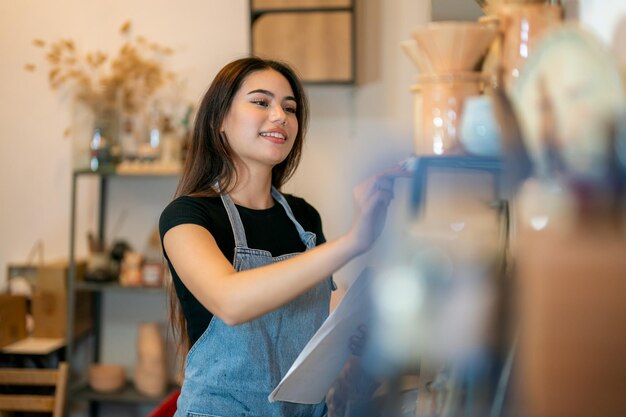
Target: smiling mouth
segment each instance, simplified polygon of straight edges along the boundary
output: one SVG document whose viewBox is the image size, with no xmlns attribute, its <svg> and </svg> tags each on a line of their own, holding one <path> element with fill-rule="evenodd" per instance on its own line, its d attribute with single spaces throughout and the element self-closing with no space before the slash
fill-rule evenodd
<svg viewBox="0 0 626 417">
<path fill-rule="evenodd" d="M 268 138 L 274 141 L 285 142 L 287 139 L 285 135 L 279 132 L 263 132 L 259 134 L 261 135 L 260 136 Z"/>
</svg>

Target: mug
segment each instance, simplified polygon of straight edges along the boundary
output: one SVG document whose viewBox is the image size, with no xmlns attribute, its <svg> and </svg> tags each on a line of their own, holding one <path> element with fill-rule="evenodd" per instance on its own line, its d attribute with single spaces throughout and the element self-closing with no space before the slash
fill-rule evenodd
<svg viewBox="0 0 626 417">
<path fill-rule="evenodd" d="M 493 109 L 493 104 L 491 98 L 485 95 L 479 95 L 466 98 L 464 102 L 463 110 L 461 119 L 460 138 L 460 142 L 467 153 L 473 155 L 489 157 L 496 157 L 501 155 L 501 137 L 499 129 Z"/>
</svg>

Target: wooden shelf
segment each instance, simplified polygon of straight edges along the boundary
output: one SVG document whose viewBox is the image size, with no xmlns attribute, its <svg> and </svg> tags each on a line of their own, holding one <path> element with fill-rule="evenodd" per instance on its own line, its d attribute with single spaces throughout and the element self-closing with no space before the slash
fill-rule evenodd
<svg viewBox="0 0 626 417">
<path fill-rule="evenodd" d="M 47 355 L 60 349 L 65 347 L 65 338 L 52 338 L 32 337 L 28 337 L 0 348 L 0 352 L 7 354 L 30 355 Z"/>
</svg>

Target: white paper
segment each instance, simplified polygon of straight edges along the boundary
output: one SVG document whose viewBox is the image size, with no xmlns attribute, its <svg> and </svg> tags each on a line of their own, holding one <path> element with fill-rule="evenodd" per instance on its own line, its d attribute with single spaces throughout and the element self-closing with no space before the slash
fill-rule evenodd
<svg viewBox="0 0 626 417">
<path fill-rule="evenodd" d="M 308 404 L 316 404 L 322 401 L 346 362 L 350 354 L 349 345 L 349 338 L 356 334 L 358 326 L 369 322 L 368 290 L 370 275 L 366 268 L 359 276 L 356 281 L 352 284 L 339 304 L 309 341 L 284 377 L 268 397 L 270 402 L 281 401 Z"/>
</svg>

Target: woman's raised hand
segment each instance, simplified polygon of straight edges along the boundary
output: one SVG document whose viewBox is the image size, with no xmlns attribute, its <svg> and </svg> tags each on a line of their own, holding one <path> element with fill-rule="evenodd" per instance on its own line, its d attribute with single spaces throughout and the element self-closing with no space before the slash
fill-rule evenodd
<svg viewBox="0 0 626 417">
<path fill-rule="evenodd" d="M 358 253 L 363 253 L 369 249 L 383 230 L 389 204 L 394 197 L 394 183 L 396 178 L 411 176 L 410 172 L 406 169 L 404 164 L 398 164 L 390 169 L 367 179 L 354 188 L 353 195 L 355 211 L 352 226 L 348 234 L 352 241 Z"/>
</svg>

